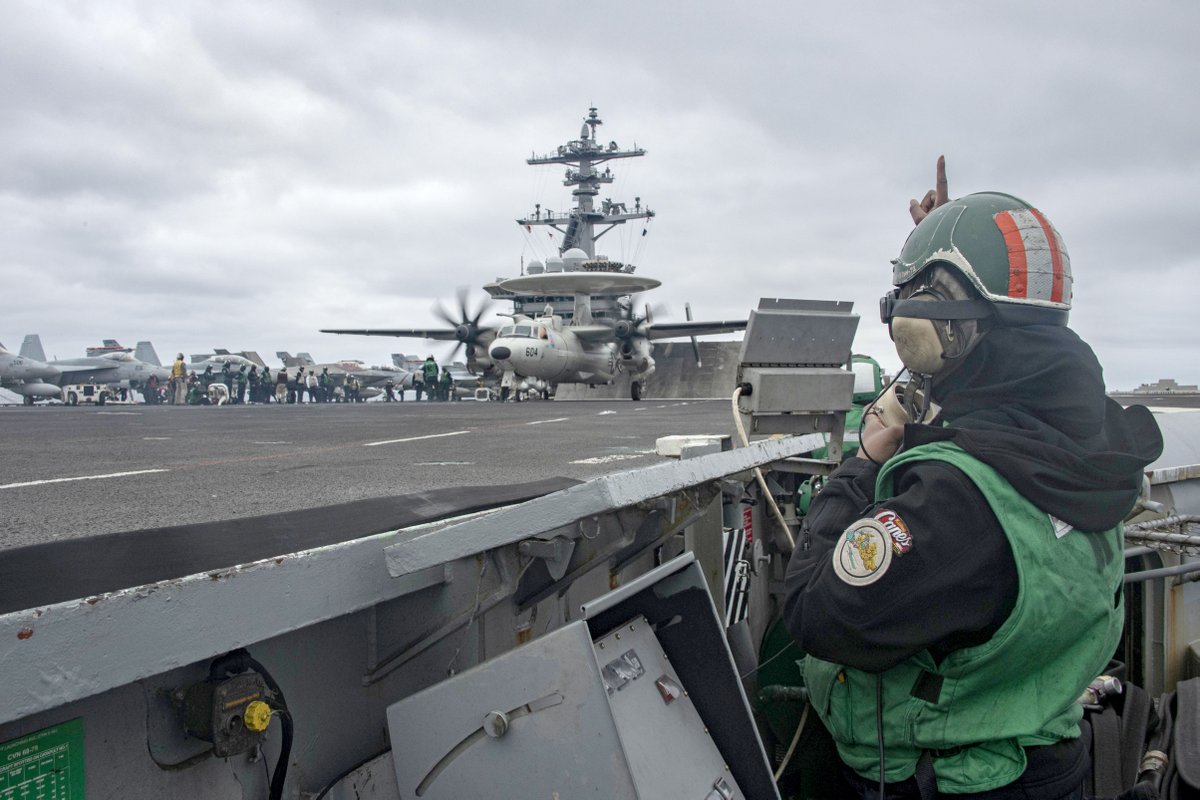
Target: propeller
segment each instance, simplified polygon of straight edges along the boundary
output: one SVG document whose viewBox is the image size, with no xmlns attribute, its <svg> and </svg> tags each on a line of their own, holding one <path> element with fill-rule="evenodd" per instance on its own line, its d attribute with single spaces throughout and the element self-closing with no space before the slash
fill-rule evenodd
<svg viewBox="0 0 1200 800">
<path fill-rule="evenodd" d="M 691 336 L 690 339 L 697 368 L 702 367 L 702 364 L 696 336 Z M 692 311 L 689 302 L 685 304 L 685 310 L 686 320 L 690 322 L 693 321 Z"/>
<path fill-rule="evenodd" d="M 467 305 L 469 290 L 466 286 L 457 288 L 457 316 L 448 311 L 440 302 L 434 307 L 434 313 L 454 329 L 455 336 L 458 341 L 451 353 L 451 359 L 465 346 L 468 359 L 474 358 L 475 349 L 481 335 L 491 331 L 491 327 L 480 325 L 480 321 L 491 305 L 491 300 L 485 300 L 473 315 Z"/>
</svg>

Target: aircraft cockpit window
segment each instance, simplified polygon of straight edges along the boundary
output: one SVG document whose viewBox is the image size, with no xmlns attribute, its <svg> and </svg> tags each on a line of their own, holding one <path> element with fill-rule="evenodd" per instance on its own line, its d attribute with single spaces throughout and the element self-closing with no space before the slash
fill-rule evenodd
<svg viewBox="0 0 1200 800">
<path fill-rule="evenodd" d="M 500 337 L 508 337 L 514 335 L 514 326 L 504 326 L 499 329 L 497 336 Z"/>
<path fill-rule="evenodd" d="M 530 326 L 526 325 L 517 325 L 513 334 L 514 336 L 532 338 L 532 331 Z"/>
</svg>

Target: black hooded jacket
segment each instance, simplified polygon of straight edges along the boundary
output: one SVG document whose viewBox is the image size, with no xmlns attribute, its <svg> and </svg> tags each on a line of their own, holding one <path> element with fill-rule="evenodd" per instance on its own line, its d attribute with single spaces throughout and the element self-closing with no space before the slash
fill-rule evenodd
<svg viewBox="0 0 1200 800">
<path fill-rule="evenodd" d="M 885 670 L 926 648 L 938 659 L 953 650 L 985 642 L 1007 618 L 1017 598 L 1016 568 L 1008 540 L 983 496 L 963 472 L 941 461 L 917 461 L 896 470 L 893 497 L 877 505 L 873 491 L 879 465 L 857 458 L 847 460 L 832 476 L 809 510 L 786 577 L 785 621 L 804 651 L 831 661 L 873 672 Z M 1149 410 L 1139 406 L 1124 409 L 1106 396 L 1100 365 L 1088 345 L 1066 327 L 1048 325 L 992 329 L 957 368 L 934 386 L 933 396 L 942 408 L 933 425 L 907 425 L 903 448 L 947 439 L 998 471 L 1024 498 L 1055 518 L 1083 532 L 1110 529 L 1128 514 L 1140 490 L 1144 468 L 1161 454 L 1162 437 Z M 832 567 L 831 550 L 851 523 L 884 510 L 901 517 L 911 535 L 911 548 L 896 556 L 881 579 L 860 587 L 843 581 Z"/>
</svg>

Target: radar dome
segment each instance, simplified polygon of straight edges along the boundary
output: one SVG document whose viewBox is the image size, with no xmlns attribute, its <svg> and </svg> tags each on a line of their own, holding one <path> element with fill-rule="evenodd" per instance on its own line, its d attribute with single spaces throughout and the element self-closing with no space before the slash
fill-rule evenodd
<svg viewBox="0 0 1200 800">
<path fill-rule="evenodd" d="M 542 274 L 545 270 L 545 268 L 541 261 L 533 260 L 526 265 L 526 273 L 531 275 Z"/>
<path fill-rule="evenodd" d="M 579 248 L 571 248 L 563 253 L 562 260 L 567 271 L 575 271 L 579 270 L 581 265 L 588 260 L 588 256 L 585 251 Z"/>
<path fill-rule="evenodd" d="M 545 269 L 549 273 L 563 272 L 564 267 L 564 263 L 561 258 L 552 256 L 546 260 Z"/>
</svg>

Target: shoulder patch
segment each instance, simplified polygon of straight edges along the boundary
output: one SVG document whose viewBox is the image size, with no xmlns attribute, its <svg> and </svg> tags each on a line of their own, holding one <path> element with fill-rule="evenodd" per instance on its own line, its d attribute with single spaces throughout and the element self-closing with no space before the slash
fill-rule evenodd
<svg viewBox="0 0 1200 800">
<path fill-rule="evenodd" d="M 833 569 L 842 581 L 853 586 L 864 586 L 875 582 L 887 571 L 893 555 L 889 534 L 877 519 L 861 519 L 850 526 L 843 534 L 833 552 Z"/>
<path fill-rule="evenodd" d="M 907 525 L 895 512 L 886 509 L 882 509 L 875 514 L 874 519 L 882 525 L 888 534 L 892 548 L 897 556 L 907 553 L 913 546 L 913 537 Z"/>
</svg>

